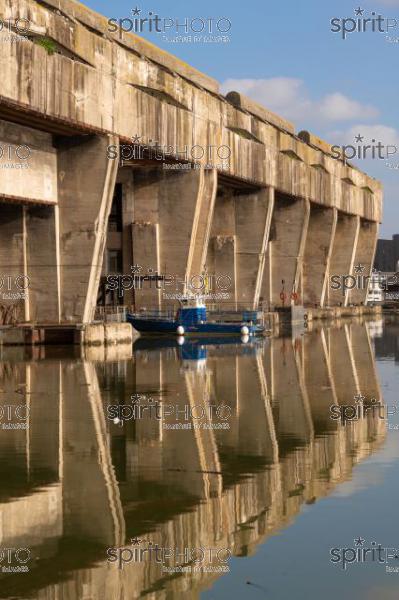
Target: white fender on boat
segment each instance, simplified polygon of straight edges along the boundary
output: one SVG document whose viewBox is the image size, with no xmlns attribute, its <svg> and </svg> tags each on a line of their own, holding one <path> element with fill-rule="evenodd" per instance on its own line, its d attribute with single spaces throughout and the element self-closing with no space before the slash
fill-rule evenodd
<svg viewBox="0 0 399 600">
<path fill-rule="evenodd" d="M 245 325 L 241 327 L 241 334 L 244 336 L 249 334 L 249 328 Z"/>
<path fill-rule="evenodd" d="M 176 332 L 177 330 L 178 335 L 184 335 L 185 331 L 183 326 L 181 325 L 178 326 Z"/>
</svg>

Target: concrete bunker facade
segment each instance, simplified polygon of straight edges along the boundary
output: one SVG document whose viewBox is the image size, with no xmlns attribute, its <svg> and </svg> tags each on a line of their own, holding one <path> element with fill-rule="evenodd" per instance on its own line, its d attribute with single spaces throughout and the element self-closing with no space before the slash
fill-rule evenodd
<svg viewBox="0 0 399 600">
<path fill-rule="evenodd" d="M 229 302 L 254 308 L 262 300 L 270 311 L 283 303 L 325 307 L 365 303 L 366 289 L 354 289 L 344 294 L 328 285 L 330 274 L 351 274 L 356 263 L 365 265 L 364 276 L 371 272 L 382 209 L 381 183 L 332 155 L 331 146 L 308 132 L 295 133 L 294 125 L 235 91 L 222 96 L 217 82 L 130 32 L 109 32 L 106 19 L 73 0 L 19 0 L 0 0 L 0 18 L 7 23 L 26 18 L 30 25 L 29 36 L 13 43 L 0 39 L 0 144 L 14 168 L 0 168 L 0 267 L 2 291 L 2 320 L 46 324 L 87 324 L 93 322 L 102 276 L 115 272 L 130 274 L 132 264 L 157 273 L 176 274 L 183 279 L 208 273 L 230 277 Z M 135 294 L 135 305 L 158 307 L 168 304 L 161 291 L 154 286 Z M 126 160 L 120 161 L 121 147 L 133 149 Z M 152 150 L 170 148 L 160 161 Z M 21 291 L 22 282 L 30 284 L 16 300 L 12 292 Z M 52 44 L 52 51 L 37 41 L 44 38 Z M 0 38 L 11 34 L 1 30 Z M 133 299 L 126 293 L 125 304 Z"/>
</svg>

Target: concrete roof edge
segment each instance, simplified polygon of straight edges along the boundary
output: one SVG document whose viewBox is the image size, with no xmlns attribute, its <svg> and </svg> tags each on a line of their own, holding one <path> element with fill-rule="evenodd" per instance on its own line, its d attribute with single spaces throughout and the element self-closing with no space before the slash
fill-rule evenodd
<svg viewBox="0 0 399 600">
<path fill-rule="evenodd" d="M 127 47 L 160 65 L 165 67 L 206 90 L 210 91 L 214 93 L 219 93 L 219 82 L 215 79 L 203 73 L 166 51 L 145 39 L 132 33 L 120 31 L 118 35 L 109 31 L 107 26 L 108 18 L 93 10 L 83 4 L 77 0 L 43 0 L 44 3 L 55 8 L 76 19 L 106 36 L 111 40 L 118 41 Z"/>
<path fill-rule="evenodd" d="M 333 158 L 342 162 L 346 162 L 346 165 L 351 168 L 365 176 L 370 184 L 372 184 L 374 193 L 378 189 L 379 191 L 382 190 L 382 185 L 381 181 L 369 175 L 357 166 L 349 162 L 344 160 L 343 152 L 341 150 L 341 158 L 337 158 L 333 156 L 332 149 L 332 145 L 311 133 L 305 130 L 303 130 L 298 133 L 298 138 L 309 145 L 319 150 Z"/>
<path fill-rule="evenodd" d="M 225 97 L 229 103 L 250 113 L 258 118 L 292 134 L 295 134 L 295 128 L 293 123 L 277 115 L 260 104 L 240 93 L 235 91 L 230 91 Z"/>
</svg>

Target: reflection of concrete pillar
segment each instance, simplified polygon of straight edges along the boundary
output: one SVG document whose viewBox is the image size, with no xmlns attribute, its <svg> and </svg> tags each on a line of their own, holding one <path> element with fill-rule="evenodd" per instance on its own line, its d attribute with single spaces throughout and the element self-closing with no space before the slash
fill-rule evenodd
<svg viewBox="0 0 399 600">
<path fill-rule="evenodd" d="M 350 335 L 353 351 L 354 360 L 358 377 L 360 392 L 369 400 L 374 398 L 378 401 L 381 400 L 381 392 L 378 380 L 373 352 L 368 331 L 364 324 L 352 323 L 350 327 Z"/>
<path fill-rule="evenodd" d="M 342 213 L 338 213 L 332 252 L 330 262 L 330 269 L 328 287 L 328 303 L 331 307 L 341 304 L 346 307 L 348 300 L 348 294 L 342 289 L 333 289 L 332 284 L 331 277 L 336 276 L 342 277 L 352 274 L 359 230 L 359 217 L 355 216 L 350 216 Z"/>
<path fill-rule="evenodd" d="M 336 429 L 337 425 L 336 421 L 332 420 L 330 414 L 330 407 L 337 402 L 334 385 L 331 373 L 330 359 L 328 353 L 325 337 L 325 332 L 322 330 L 313 332 L 303 338 L 304 350 L 304 362 L 305 382 L 309 400 L 315 433 L 317 434 Z"/>
<path fill-rule="evenodd" d="M 109 447 L 103 406 L 94 363 L 75 363 L 65 367 L 62 374 L 63 408 L 63 474 L 64 532 L 66 536 L 76 537 L 80 536 L 107 544 L 119 544 L 124 542 L 124 519 Z"/>
<path fill-rule="evenodd" d="M 26 260 L 29 279 L 29 298 L 30 320 L 41 323 L 50 322 L 56 323 L 60 321 L 60 267 L 58 238 L 59 230 L 58 216 L 59 210 L 57 205 L 48 207 L 27 207 L 24 213 L 25 217 L 25 223 L 27 256 Z"/>
<path fill-rule="evenodd" d="M 208 498 L 211 493 L 219 490 L 220 486 L 219 476 L 220 468 L 213 430 L 195 429 L 194 424 L 204 425 L 206 419 L 192 418 L 201 416 L 201 407 L 207 407 L 209 396 L 209 385 L 207 372 L 202 369 L 196 370 L 196 361 L 187 361 L 186 370 L 182 373 L 182 365 L 173 354 L 170 360 L 165 352 L 162 362 L 162 376 L 171 392 L 164 397 L 164 411 L 162 441 L 163 479 L 170 485 L 175 485 L 191 496 L 195 496 L 199 498 Z M 180 472 L 197 474 L 193 477 L 182 477 Z"/>
<path fill-rule="evenodd" d="M 24 416 L 29 409 L 30 399 L 30 390 L 29 371 L 26 367 L 25 363 L 21 361 L 1 361 L 0 366 L 1 392 L 0 397 L 0 452 L 2 456 L 12 456 L 13 460 L 12 467 L 14 471 L 14 476 L 22 477 L 20 479 L 28 478 L 30 457 L 29 452 L 29 430 L 16 428 L 4 429 L 8 424 L 26 423 Z M 4 470 L 10 468 L 7 461 L 1 461 L 0 466 L 2 474 L 2 479 L 7 479 L 4 475 Z M 18 409 L 18 414 L 14 411 Z"/>
<path fill-rule="evenodd" d="M 205 417 L 198 420 L 198 417 L 202 416 L 202 406 L 205 411 L 210 399 L 210 373 L 207 371 L 201 372 L 197 372 L 193 369 L 188 369 L 185 374 L 186 384 L 188 397 L 192 413 L 192 424 L 194 428 L 194 434 L 198 451 L 198 456 L 203 477 L 205 494 L 207 498 L 221 495 L 222 489 L 221 467 L 215 435 L 212 426 L 215 422 L 215 417 L 212 418 L 205 412 Z"/>
<path fill-rule="evenodd" d="M 386 436 L 386 418 L 390 413 L 388 408 L 384 408 L 383 403 L 384 401 L 379 384 L 373 351 L 371 345 L 369 334 L 365 324 L 352 323 L 350 328 L 351 330 L 351 339 L 353 350 L 354 360 L 358 377 L 360 392 L 365 398 L 364 404 L 365 408 L 365 419 L 367 426 L 366 442 L 370 442 L 381 441 Z"/>
<path fill-rule="evenodd" d="M 59 425 L 62 389 L 61 391 L 61 367 L 59 362 L 47 360 L 27 363 L 29 386 L 29 427 L 30 473 L 40 473 L 44 471 L 55 480 L 62 476 L 59 472 L 61 459 L 60 454 Z"/>
<path fill-rule="evenodd" d="M 238 382 L 238 365 L 239 357 L 235 355 L 228 355 L 226 356 L 218 356 L 214 359 L 208 358 L 207 363 L 212 369 L 214 384 L 214 397 L 213 402 L 219 407 L 229 407 L 225 409 L 226 414 L 230 413 L 230 418 L 225 422 L 229 425 L 227 429 L 216 430 L 215 434 L 217 441 L 225 447 L 236 448 L 238 444 L 239 426 Z"/>
<path fill-rule="evenodd" d="M 328 271 L 335 231 L 337 218 L 337 210 L 318 206 L 312 203 L 311 208 L 305 249 L 303 271 L 303 301 L 304 305 L 312 305 L 316 304 L 324 306 L 328 281 Z"/>
<path fill-rule="evenodd" d="M 302 445 L 309 444 L 313 436 L 313 427 L 308 397 L 302 375 L 298 351 L 294 344 L 301 343 L 287 338 L 271 339 L 273 358 L 273 384 L 274 392 L 273 403 L 276 403 L 276 432 L 281 452 L 286 445 Z"/>
<path fill-rule="evenodd" d="M 136 407 L 149 407 L 147 409 L 140 411 L 140 418 L 135 420 L 136 433 L 135 438 L 138 445 L 139 459 L 141 466 L 148 466 L 149 468 L 160 467 L 161 462 L 161 450 L 158 442 L 162 442 L 162 419 L 157 418 L 156 410 L 157 404 L 160 400 L 160 391 L 162 388 L 162 351 L 154 350 L 150 352 L 143 351 L 135 353 L 135 371 L 136 393 L 142 396 Z M 126 403 L 130 405 L 130 399 L 126 397 Z M 145 469 L 143 471 L 145 477 Z"/>
<path fill-rule="evenodd" d="M 61 312 L 63 320 L 87 323 L 93 320 L 96 303 L 106 238 L 108 218 L 111 207 L 117 170 L 117 161 L 108 160 L 106 153 L 107 145 L 112 142 L 113 137 L 97 136 L 84 141 L 80 140 L 75 143 L 66 142 L 58 151 L 58 174 L 60 230 L 61 293 Z"/>
<path fill-rule="evenodd" d="M 272 223 L 272 232 L 270 240 L 271 272 L 271 292 L 266 290 L 264 296 L 270 297 L 273 305 L 278 306 L 282 305 L 280 294 L 285 293 L 285 305 L 291 305 L 291 293 L 297 292 L 301 301 L 302 296 L 302 279 L 303 257 L 307 233 L 310 209 L 309 201 L 301 199 L 290 198 L 277 195 L 275 201 Z"/>
<path fill-rule="evenodd" d="M 269 188 L 255 193 L 235 196 L 235 220 L 237 262 L 237 298 L 239 302 L 244 303 L 250 307 L 256 307 L 259 301 L 265 261 L 265 256 L 268 244 L 274 201 L 274 188 Z"/>
<path fill-rule="evenodd" d="M 332 374 L 336 393 L 337 401 L 340 405 L 350 405 L 354 404 L 354 396 L 359 393 L 359 384 L 353 354 L 353 350 L 349 334 L 348 325 L 341 328 L 330 329 L 328 334 L 329 342 L 329 354 Z"/>
<path fill-rule="evenodd" d="M 262 362 L 256 355 L 242 355 L 238 361 L 238 389 L 239 411 L 239 439 L 238 452 L 242 455 L 256 456 L 271 464 L 275 463 L 278 459 L 277 442 L 270 404 L 270 398 L 268 394 Z"/>
<path fill-rule="evenodd" d="M 354 276 L 369 277 L 372 271 L 378 236 L 378 223 L 367 221 L 361 219 L 354 260 Z M 364 304 L 366 300 L 368 285 L 366 282 L 364 285 L 358 286 L 349 292 L 349 303 Z"/>
</svg>

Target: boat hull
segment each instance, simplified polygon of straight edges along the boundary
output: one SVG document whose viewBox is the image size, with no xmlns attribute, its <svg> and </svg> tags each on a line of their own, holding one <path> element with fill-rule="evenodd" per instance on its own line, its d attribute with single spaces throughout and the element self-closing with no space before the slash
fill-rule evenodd
<svg viewBox="0 0 399 600">
<path fill-rule="evenodd" d="M 262 335 L 265 328 L 259 325 L 228 323 L 216 323 L 208 322 L 204 323 L 188 324 L 177 321 L 164 320 L 160 319 L 144 319 L 128 314 L 127 321 L 138 331 L 143 334 L 150 335 L 180 335 L 177 330 L 179 326 L 184 327 L 184 335 L 208 336 L 211 335 L 228 335 L 239 336 L 243 335 L 242 329 L 244 325 L 248 330 L 248 335 Z"/>
</svg>

